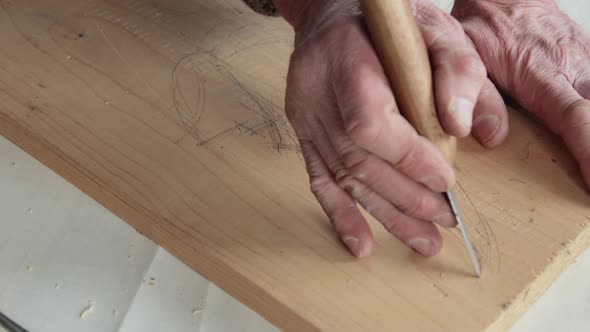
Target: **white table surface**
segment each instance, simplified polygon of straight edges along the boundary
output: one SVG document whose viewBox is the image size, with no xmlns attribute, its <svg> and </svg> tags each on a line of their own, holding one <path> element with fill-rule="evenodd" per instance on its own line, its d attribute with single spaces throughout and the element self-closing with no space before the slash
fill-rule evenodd
<svg viewBox="0 0 590 332">
<path fill-rule="evenodd" d="M 4 138 L 0 136 L 0 311 L 31 331 L 125 332 L 146 331 L 225 331 L 264 332 L 277 331 L 272 325 L 140 234 L 96 202 Z M 590 331 L 590 250 L 586 250 L 510 331 L 516 332 L 535 331 Z M 590 1 L 564 1 L 558 1 L 563 9 L 590 31 Z M 434 1 L 448 10 L 452 1 Z M 91 306 L 89 313 L 81 313 Z"/>
</svg>

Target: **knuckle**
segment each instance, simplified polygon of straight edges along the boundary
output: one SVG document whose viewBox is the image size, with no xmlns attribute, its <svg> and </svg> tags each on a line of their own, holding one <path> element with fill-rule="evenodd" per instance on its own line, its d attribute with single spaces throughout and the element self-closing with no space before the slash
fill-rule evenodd
<svg viewBox="0 0 590 332">
<path fill-rule="evenodd" d="M 458 72 L 483 78 L 487 76 L 487 71 L 485 66 L 479 57 L 472 53 L 468 51 L 461 55 L 458 56 L 454 64 L 455 68 Z"/>
<path fill-rule="evenodd" d="M 574 87 L 580 94 L 582 96 L 589 100 L 590 100 L 590 63 L 587 70 L 582 70 L 582 71 L 574 81 Z M 590 58 L 590 53 L 588 57 Z"/>
<path fill-rule="evenodd" d="M 375 167 L 378 165 L 378 157 L 371 155 L 365 151 L 360 150 L 364 152 L 351 157 L 347 162 L 347 166 L 349 173 L 365 183 L 370 186 L 374 186 L 381 179 L 383 179 L 384 173 L 384 169 Z"/>
<path fill-rule="evenodd" d="M 398 236 L 404 232 L 404 224 L 401 219 L 403 215 L 401 213 L 397 212 L 391 212 L 391 214 L 384 220 L 382 222 L 383 225 L 387 231 L 397 236 Z"/>
<path fill-rule="evenodd" d="M 565 110 L 564 110 L 560 127 L 560 134 L 564 139 L 570 150 L 579 164 L 582 165 L 586 165 L 590 159 L 590 145 L 589 141 L 590 133 L 590 100 L 582 99 L 571 103 Z"/>
<path fill-rule="evenodd" d="M 378 139 L 382 130 L 382 125 L 378 122 L 369 120 L 365 118 L 361 119 L 357 117 L 348 122 L 346 126 L 346 130 L 349 136 L 353 142 L 359 146 L 364 148 L 372 146 Z"/>
<path fill-rule="evenodd" d="M 583 127 L 586 128 L 590 127 L 590 100 L 580 99 L 572 102 L 567 106 L 562 114 L 561 128 L 560 133 L 566 132 L 572 130 L 578 129 Z"/>
<path fill-rule="evenodd" d="M 472 78 L 479 79 L 483 82 L 483 79 L 487 77 L 487 69 L 479 56 L 475 53 L 467 48 L 461 49 L 448 49 L 442 50 L 437 53 L 435 62 L 437 66 L 444 67 L 456 74 Z"/>
<path fill-rule="evenodd" d="M 462 25 L 452 16 L 433 5 L 430 4 L 425 6 L 418 6 L 416 10 L 416 16 L 426 42 L 429 46 L 435 49 L 441 48 L 448 43 L 449 39 L 464 35 L 464 31 Z"/>
<path fill-rule="evenodd" d="M 368 153 L 355 145 L 351 144 L 350 146 L 340 151 L 341 157 L 344 164 L 346 168 L 350 171 L 354 170 L 360 168 L 358 167 L 364 168 L 368 160 Z"/>
<path fill-rule="evenodd" d="M 312 176 L 314 175 L 310 176 L 310 188 L 311 192 L 315 195 L 319 202 L 322 203 L 324 198 L 326 195 L 325 194 L 328 189 L 330 185 L 331 180 L 326 176 Z"/>
<path fill-rule="evenodd" d="M 418 150 L 417 147 L 418 143 L 416 143 L 407 145 L 407 148 L 402 149 L 399 156 L 394 160 L 392 162 L 394 166 L 398 169 L 404 170 L 408 170 L 414 168 L 415 164 L 415 160 L 417 160 L 416 155 Z"/>
<path fill-rule="evenodd" d="M 332 173 L 335 180 L 337 181 L 342 178 L 348 175 L 350 173 L 349 172 L 343 163 L 340 159 L 334 158 L 334 160 L 331 160 L 327 161 L 327 165 L 329 169 Z"/>
<path fill-rule="evenodd" d="M 346 168 L 340 167 L 339 168 L 334 171 L 333 170 L 334 177 L 336 181 L 340 181 L 341 179 L 345 178 L 349 175 L 349 171 Z"/>
<path fill-rule="evenodd" d="M 433 210 L 434 206 L 433 202 L 428 195 L 412 195 L 406 205 L 404 206 L 400 204 L 399 208 L 405 213 L 415 217 L 427 214 Z"/>
<path fill-rule="evenodd" d="M 371 194 L 370 190 L 366 187 L 362 185 L 351 176 L 347 175 L 342 179 L 342 183 L 355 184 L 353 185 L 348 185 L 347 190 L 351 195 L 354 198 L 362 204 L 365 205 L 370 202 Z"/>
<path fill-rule="evenodd" d="M 421 3 L 414 7 L 414 13 L 416 18 L 418 22 L 421 26 L 432 27 L 439 27 L 443 26 L 449 28 L 459 26 L 460 29 L 460 24 L 450 15 L 445 12 L 434 5 L 430 3 Z"/>
</svg>

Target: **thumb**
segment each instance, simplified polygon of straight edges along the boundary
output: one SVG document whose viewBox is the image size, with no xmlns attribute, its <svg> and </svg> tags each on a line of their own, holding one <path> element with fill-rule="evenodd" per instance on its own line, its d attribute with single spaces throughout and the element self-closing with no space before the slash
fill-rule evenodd
<svg viewBox="0 0 590 332">
<path fill-rule="evenodd" d="M 584 99 L 564 77 L 546 82 L 537 90 L 542 92 L 534 101 L 529 109 L 536 110 L 535 114 L 551 129 L 555 132 L 559 134 L 579 165 L 581 171 L 586 184 L 590 187 L 590 100 Z M 530 105 L 522 105 L 526 107 Z"/>
<path fill-rule="evenodd" d="M 582 172 L 585 183 L 590 187 L 590 100 L 580 98 L 565 108 L 562 115 L 561 122 L 560 134 L 566 144 L 577 161 Z"/>
<path fill-rule="evenodd" d="M 454 136 L 463 137 L 470 133 L 472 126 L 473 113 L 481 91 L 487 80 L 487 71 L 478 53 L 470 43 L 460 23 L 451 16 L 430 3 L 417 8 L 417 16 L 425 42 L 428 47 L 433 68 L 435 97 L 438 114 L 445 131 Z"/>
</svg>

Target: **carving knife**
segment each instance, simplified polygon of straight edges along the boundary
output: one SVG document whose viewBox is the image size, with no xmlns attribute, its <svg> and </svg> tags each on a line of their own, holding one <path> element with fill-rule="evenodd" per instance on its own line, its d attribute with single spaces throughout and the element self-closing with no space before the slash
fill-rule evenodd
<svg viewBox="0 0 590 332">
<path fill-rule="evenodd" d="M 435 106 L 432 81 L 432 72 L 426 46 L 416 21 L 408 0 L 361 0 L 362 11 L 372 40 L 396 98 L 400 111 L 408 121 L 412 124 L 419 134 L 427 138 L 438 148 L 451 164 L 454 162 L 457 147 L 456 138 L 445 133 L 438 119 Z M 454 191 L 450 190 L 446 195 L 461 231 L 473 264 L 476 275 L 480 277 L 480 265 L 463 220 Z"/>
</svg>

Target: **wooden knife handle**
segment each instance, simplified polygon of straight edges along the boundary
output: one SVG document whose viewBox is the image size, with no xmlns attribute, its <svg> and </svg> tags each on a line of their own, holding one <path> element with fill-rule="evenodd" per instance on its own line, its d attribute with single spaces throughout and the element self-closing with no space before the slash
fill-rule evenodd
<svg viewBox="0 0 590 332">
<path fill-rule="evenodd" d="M 362 0 L 361 3 L 363 12 L 372 40 L 396 98 L 397 104 L 404 117 L 412 124 L 419 134 L 425 137 L 437 146 L 450 163 L 454 162 L 456 151 L 456 139 L 445 133 L 437 116 L 434 99 L 432 77 L 432 73 L 427 49 L 423 38 L 408 2 L 408 0 Z"/>
</svg>

